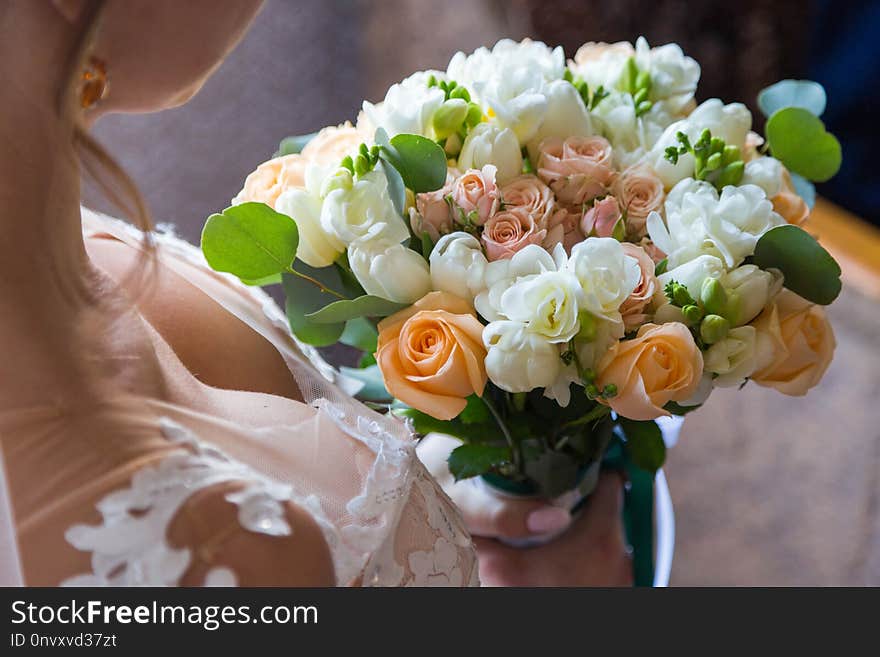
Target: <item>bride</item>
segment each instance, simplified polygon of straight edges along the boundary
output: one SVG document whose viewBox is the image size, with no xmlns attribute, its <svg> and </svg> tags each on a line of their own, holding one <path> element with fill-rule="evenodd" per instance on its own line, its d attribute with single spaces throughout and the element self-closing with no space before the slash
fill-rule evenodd
<svg viewBox="0 0 880 657">
<path fill-rule="evenodd" d="M 193 246 L 148 231 L 150 221 L 134 185 L 87 133 L 87 126 L 106 112 L 148 112 L 186 103 L 239 40 L 260 4 L 251 0 L 223 3 L 221 11 L 212 0 L 9 0 L 0 7 L 0 69 L 3 81 L 0 132 L 0 340 L 3 352 L 0 380 L 0 437 L 5 475 L 0 470 L 0 495 L 9 499 L 14 522 L 0 525 L 0 572 L 15 573 L 28 585 L 462 585 L 478 583 L 476 552 L 467 529 L 482 536 L 518 536 L 560 528 L 571 522 L 565 513 L 537 502 L 508 503 L 480 498 L 474 486 L 448 485 L 466 520 L 416 458 L 413 442 L 403 426 L 354 402 L 334 383 L 332 371 L 289 336 L 282 312 L 263 294 L 207 269 Z M 584 513 L 560 540 L 533 550 L 514 550 L 488 538 L 477 539 L 482 581 L 500 585 L 625 584 L 629 577 L 620 524 L 620 483 L 609 475 Z M 147 231 L 80 209 L 80 173 L 91 176 L 125 216 Z"/>
</svg>

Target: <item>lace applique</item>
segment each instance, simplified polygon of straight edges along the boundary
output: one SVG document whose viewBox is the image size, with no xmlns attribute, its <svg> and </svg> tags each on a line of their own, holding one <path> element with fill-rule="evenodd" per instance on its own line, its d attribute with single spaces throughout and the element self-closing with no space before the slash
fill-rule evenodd
<svg viewBox="0 0 880 657">
<path fill-rule="evenodd" d="M 77 525 L 65 532 L 65 539 L 78 550 L 91 552 L 92 573 L 76 576 L 64 581 L 63 586 L 111 586 L 176 585 L 191 564 L 191 551 L 186 548 L 173 548 L 167 541 L 168 526 L 186 500 L 198 491 L 224 482 L 239 481 L 246 483 L 245 489 L 227 495 L 226 499 L 238 505 L 238 520 L 249 531 L 275 536 L 290 535 L 293 531 L 286 519 L 282 502 L 292 499 L 292 488 L 272 480 L 239 463 L 230 460 L 222 451 L 202 443 L 186 428 L 168 418 L 162 418 L 159 423 L 163 436 L 187 450 L 171 454 L 155 465 L 147 466 L 133 475 L 130 487 L 110 493 L 98 502 L 97 507 L 102 516 L 103 523 L 97 526 Z M 228 585 L 236 579 L 228 568 L 214 568 L 207 574 L 206 585 Z"/>
</svg>

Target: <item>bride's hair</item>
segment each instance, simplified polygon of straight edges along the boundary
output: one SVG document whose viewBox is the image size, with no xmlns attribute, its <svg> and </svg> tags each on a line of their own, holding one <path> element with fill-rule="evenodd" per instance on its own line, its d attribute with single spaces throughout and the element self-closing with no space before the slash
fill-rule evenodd
<svg viewBox="0 0 880 657">
<path fill-rule="evenodd" d="M 124 218 L 136 225 L 144 234 L 144 255 L 148 260 L 153 254 L 154 246 L 151 234 L 153 226 L 147 206 L 143 197 L 134 181 L 98 141 L 94 139 L 82 125 L 77 123 L 74 134 L 75 144 L 84 177 L 92 183 Z M 59 112 L 63 113 L 73 105 L 80 106 L 81 78 L 107 0 L 88 0 L 82 13 L 80 34 L 73 46 L 69 60 L 69 68 L 65 77 L 67 83 L 61 87 L 58 102 Z M 143 272 L 143 267 L 136 267 L 134 272 Z"/>
</svg>

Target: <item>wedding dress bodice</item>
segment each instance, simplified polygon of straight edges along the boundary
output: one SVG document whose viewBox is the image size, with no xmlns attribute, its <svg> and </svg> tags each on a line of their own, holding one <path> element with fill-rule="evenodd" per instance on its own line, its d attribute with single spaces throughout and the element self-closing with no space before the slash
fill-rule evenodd
<svg viewBox="0 0 880 657">
<path fill-rule="evenodd" d="M 223 294 L 210 293 L 213 300 L 271 343 L 283 357 L 308 404 L 290 401 L 290 419 L 280 424 L 240 424 L 191 408 L 150 398 L 120 394 L 97 412 L 125 421 L 142 440 L 116 445 L 114 436 L 95 436 L 93 452 L 74 451 L 56 436 L 67 417 L 64 409 L 50 403 L 2 417 L 3 434 L 6 463 L 14 461 L 30 473 L 40 472 L 41 459 L 51 454 L 54 469 L 22 484 L 18 472 L 7 472 L 19 536 L 29 534 L 37 544 L 60 542 L 80 556 L 75 572 L 57 573 L 60 585 L 173 585 L 190 582 L 197 571 L 204 585 L 232 585 L 271 580 L 271 571 L 283 565 L 245 557 L 238 569 L 216 557 L 217 546 L 254 536 L 280 541 L 296 541 L 298 528 L 288 512 L 290 504 L 308 512 L 330 548 L 337 585 L 465 585 L 478 583 L 475 553 L 457 510 L 418 461 L 410 433 L 402 423 L 371 411 L 350 397 L 351 386 L 313 350 L 291 338 L 284 315 L 262 289 L 246 287 L 232 277 L 210 271 L 198 250 L 168 233 L 156 234 L 160 262 L 185 276 L 187 267 L 198 266 L 223 283 Z M 202 538 L 194 544 L 172 544 L 167 531 L 196 496 L 218 490 L 235 511 L 235 524 L 192 533 Z M 140 248 L 143 234 L 127 224 L 83 210 L 84 232 L 89 236 L 109 237 Z M 81 467 L 100 467 L 101 476 L 82 481 Z M 28 574 L 38 557 L 22 550 L 21 559 Z M 102 448 L 114 456 L 101 464 Z M 41 556 L 50 572 L 52 559 Z"/>
</svg>

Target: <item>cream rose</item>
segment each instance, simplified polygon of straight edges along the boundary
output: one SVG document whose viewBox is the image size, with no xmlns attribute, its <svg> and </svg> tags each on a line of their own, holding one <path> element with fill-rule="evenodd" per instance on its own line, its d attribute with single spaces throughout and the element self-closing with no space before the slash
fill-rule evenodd
<svg viewBox="0 0 880 657">
<path fill-rule="evenodd" d="M 624 170 L 616 179 L 611 189 L 626 214 L 626 232 L 629 237 L 640 238 L 646 236 L 646 221 L 649 214 L 654 211 L 661 211 L 665 197 L 663 182 L 647 167 L 643 165 L 634 165 Z"/>
<path fill-rule="evenodd" d="M 601 136 L 573 137 L 563 140 L 556 138 L 548 139 L 541 143 L 537 165 L 539 177 L 550 186 L 559 201 L 570 204 L 580 204 L 605 193 L 607 187 L 612 181 L 614 173 L 612 167 L 612 148 L 609 142 Z"/>
<path fill-rule="evenodd" d="M 623 243 L 622 247 L 625 255 L 638 261 L 641 276 L 639 282 L 633 291 L 620 307 L 620 311 L 626 330 L 629 331 L 648 321 L 649 316 L 646 312 L 659 288 L 659 283 L 654 273 L 655 267 L 654 263 L 650 256 L 640 247 L 630 243 Z"/>
<path fill-rule="evenodd" d="M 363 141 L 363 137 L 349 121 L 337 126 L 329 126 L 322 129 L 302 150 L 302 156 L 308 160 L 323 165 L 338 165 L 346 155 L 352 154 Z"/>
<path fill-rule="evenodd" d="M 248 202 L 262 202 L 274 208 L 277 200 L 282 193 L 289 189 L 305 187 L 305 176 L 308 160 L 300 154 L 293 154 L 272 159 L 259 165 L 256 170 L 247 176 L 243 188 L 233 200 L 233 204 Z"/>
<path fill-rule="evenodd" d="M 491 261 L 509 258 L 526 246 L 532 244 L 540 245 L 544 240 L 547 234 L 546 228 L 540 228 L 532 216 L 524 206 L 504 210 L 493 215 L 485 224 L 481 238 L 486 250 L 487 258 Z"/>
<path fill-rule="evenodd" d="M 831 362 L 836 344 L 835 336 L 822 307 L 810 303 L 789 290 L 783 289 L 772 302 L 752 324 L 758 332 L 758 368 L 750 379 L 760 385 L 774 388 L 787 395 L 801 396 L 818 384 Z"/>
<path fill-rule="evenodd" d="M 662 408 L 670 401 L 685 401 L 695 393 L 702 377 L 703 357 L 688 328 L 684 324 L 670 323 L 661 325 L 647 324 L 640 328 L 636 338 L 618 342 L 602 357 L 598 365 L 596 384 L 601 388 L 611 384 L 616 386 L 618 393 L 607 402 L 611 408 L 621 416 L 635 420 L 652 420 L 660 416 L 671 415 Z"/>
<path fill-rule="evenodd" d="M 485 367 L 486 350 L 482 341 L 483 326 L 474 315 L 471 306 L 463 300 L 444 292 L 431 292 L 410 307 L 380 321 L 376 359 L 387 389 L 397 399 L 439 420 L 451 420 L 464 410 L 467 397 L 473 394 L 482 395 L 487 379 Z"/>
</svg>

